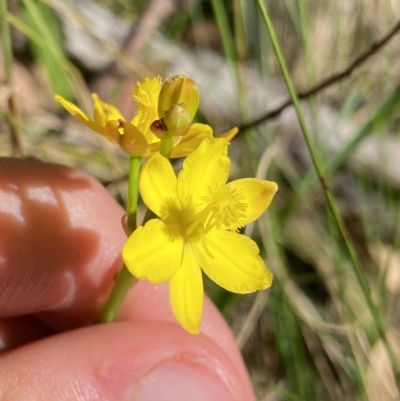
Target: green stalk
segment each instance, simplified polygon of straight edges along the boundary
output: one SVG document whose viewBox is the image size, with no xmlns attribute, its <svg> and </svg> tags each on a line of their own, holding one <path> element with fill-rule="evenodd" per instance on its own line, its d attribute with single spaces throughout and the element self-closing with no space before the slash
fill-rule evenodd
<svg viewBox="0 0 400 401">
<path fill-rule="evenodd" d="M 249 121 L 250 114 L 244 77 L 246 73 L 246 69 L 241 64 L 247 54 L 246 43 L 246 34 L 243 21 L 243 8 L 246 0 L 234 0 L 233 6 L 234 16 L 234 32 L 232 32 L 227 15 L 226 7 L 222 0 L 211 0 L 212 5 L 215 17 L 222 42 L 223 50 L 236 84 L 239 112 L 241 121 Z M 255 152 L 256 145 L 253 139 L 256 137 L 255 130 L 250 130 L 245 137 L 248 148 Z M 254 169 L 257 166 L 253 165 Z"/>
<path fill-rule="evenodd" d="M 110 294 L 106 304 L 103 310 L 100 321 L 102 323 L 110 323 L 116 320 L 126 295 L 137 279 L 130 273 L 124 264 L 121 269 L 117 276 L 112 290 Z"/>
<path fill-rule="evenodd" d="M 238 91 L 239 109 L 242 120 L 246 120 L 248 116 L 246 109 L 246 98 L 240 72 L 240 66 L 237 59 L 237 54 L 233 37 L 233 34 L 230 28 L 224 4 L 222 0 L 211 0 L 212 5 L 218 28 L 221 37 L 224 53 L 236 82 L 236 86 Z M 241 5 L 235 4 L 235 10 L 238 11 Z"/>
<path fill-rule="evenodd" d="M 20 133 L 18 129 L 18 116 L 17 105 L 13 87 L 13 52 L 9 24 L 7 18 L 8 13 L 6 0 L 0 0 L 0 29 L 1 35 L 0 37 L 3 50 L 5 77 L 5 82 L 11 90 L 11 92 L 8 98 L 8 110 L 9 112 L 8 121 L 10 128 L 10 134 L 13 153 L 14 157 L 22 157 L 23 154 L 20 137 Z"/>
<path fill-rule="evenodd" d="M 173 136 L 171 135 L 167 135 L 161 139 L 160 146 L 160 154 L 169 159 L 173 148 Z"/>
<path fill-rule="evenodd" d="M 0 0 L 0 14 L 1 34 L 3 50 L 4 64 L 5 72 L 5 76 L 7 83 L 11 83 L 12 79 L 13 53 L 10 33 L 9 26 L 7 19 L 7 12 L 8 14 L 6 0 Z"/>
<path fill-rule="evenodd" d="M 211 2 L 216 20 L 221 37 L 224 53 L 234 73 L 236 69 L 235 63 L 236 59 L 236 55 L 234 43 L 232 37 L 232 33 L 230 29 L 228 20 L 227 15 L 224 4 L 222 0 L 211 0 Z"/>
<path fill-rule="evenodd" d="M 335 203 L 322 172 L 322 168 L 312 144 L 311 137 L 302 112 L 297 94 L 285 61 L 271 20 L 266 7 L 262 0 L 256 0 L 264 22 L 269 34 L 274 51 L 281 69 L 298 119 L 302 134 L 308 149 L 320 183 L 324 193 L 328 209 L 332 216 L 341 236 L 351 260 L 357 279 L 371 313 L 374 318 L 379 335 L 384 343 L 388 352 L 391 362 L 396 374 L 398 380 L 400 376 L 400 366 L 387 337 L 386 332 L 386 326 L 380 310 L 372 297 L 368 282 L 354 248 L 350 241 L 346 230 Z"/>
<path fill-rule="evenodd" d="M 139 178 L 141 162 L 141 157 L 130 157 L 129 176 L 128 197 L 127 208 L 128 222 L 128 226 L 133 232 L 137 227 L 137 210 L 139 187 Z"/>
<path fill-rule="evenodd" d="M 117 276 L 113 287 L 105 306 L 100 321 L 103 323 L 109 323 L 115 321 L 122 306 L 124 300 L 128 292 L 136 281 L 136 279 L 128 270 L 124 263 Z M 141 157 L 130 157 L 129 177 L 128 198 L 127 206 L 128 228 L 133 231 L 137 228 L 137 209 L 139 189 L 139 177 L 141 161 Z"/>
</svg>

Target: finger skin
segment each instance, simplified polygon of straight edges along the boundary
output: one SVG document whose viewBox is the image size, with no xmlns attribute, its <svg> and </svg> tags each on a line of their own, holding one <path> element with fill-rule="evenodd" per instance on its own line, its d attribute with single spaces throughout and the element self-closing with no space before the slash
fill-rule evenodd
<svg viewBox="0 0 400 401">
<path fill-rule="evenodd" d="M 126 238 L 120 223 L 124 211 L 95 179 L 77 170 L 67 167 L 42 163 L 32 159 L 1 159 L 0 164 L 0 223 L 3 234 L 0 238 L 0 317 L 42 312 L 47 311 L 46 317 L 56 329 L 65 329 L 91 323 L 96 316 L 110 288 L 114 274 L 121 265 L 120 250 Z"/>
<path fill-rule="evenodd" d="M 120 313 L 119 320 L 148 321 L 171 322 L 176 324 L 176 320 L 172 312 L 169 301 L 168 284 L 154 285 L 145 281 L 139 281 L 129 293 Z M 204 302 L 204 307 L 200 332 L 215 341 L 229 356 L 238 370 L 246 400 L 252 400 L 254 396 L 253 390 L 249 382 L 247 371 L 240 352 L 237 347 L 234 337 L 228 325 L 212 302 L 206 296 Z"/>
<path fill-rule="evenodd" d="M 120 253 L 126 238 L 121 225 L 122 209 L 99 183 L 91 177 L 74 169 L 62 166 L 46 164 L 35 160 L 0 159 L 0 224 L 5 235 L 0 237 L 0 317 L 28 314 L 35 314 L 54 328 L 62 331 L 96 322 L 112 285 L 114 276 L 121 265 Z M 119 319 L 149 325 L 158 332 L 163 330 L 155 325 L 170 325 L 186 339 L 180 342 L 181 347 L 198 337 L 189 335 L 175 321 L 169 303 L 168 284 L 156 286 L 146 282 L 140 282 L 129 292 Z M 245 400 L 253 400 L 254 397 L 243 362 L 232 335 L 224 320 L 212 304 L 206 298 L 201 328 L 202 338 L 207 337 L 228 359 L 234 368 Z M 36 346 L 44 347 L 41 352 L 47 355 L 46 344 L 54 339 L 48 339 L 28 346 L 29 355 L 40 355 L 32 353 Z M 22 347 L 9 355 L 21 355 L 23 359 L 26 348 Z M 136 346 L 140 347 L 144 339 L 136 336 Z M 115 339 L 111 339 L 105 348 L 113 348 Z M 97 326 L 93 329 L 103 331 L 103 327 Z"/>
<path fill-rule="evenodd" d="M 0 358 L 0 400 L 17 401 L 33 399 L 67 401 L 120 400 L 134 400 L 136 393 L 140 391 L 141 384 L 156 366 L 172 362 L 192 365 L 197 369 L 207 369 L 214 380 L 225 388 L 225 399 L 238 400 L 250 400 L 244 395 L 237 369 L 227 355 L 215 342 L 203 335 L 194 336 L 182 331 L 176 324 L 155 322 L 120 322 L 109 325 L 94 326 L 64 333 L 17 349 Z"/>
</svg>

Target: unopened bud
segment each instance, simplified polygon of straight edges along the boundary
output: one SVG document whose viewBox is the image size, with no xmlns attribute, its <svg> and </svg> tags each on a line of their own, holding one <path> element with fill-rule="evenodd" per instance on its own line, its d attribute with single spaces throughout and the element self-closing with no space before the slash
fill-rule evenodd
<svg viewBox="0 0 400 401">
<path fill-rule="evenodd" d="M 188 112 L 190 117 L 190 121 L 192 121 L 197 111 L 199 103 L 199 90 L 195 82 L 191 79 L 182 75 L 176 75 L 166 80 L 161 89 L 158 102 L 158 113 L 160 118 L 164 117 L 165 113 L 169 111 L 174 105 L 184 103 Z"/>
<path fill-rule="evenodd" d="M 164 123 L 167 128 L 169 135 L 176 136 L 181 136 L 185 135 L 188 131 L 190 127 L 191 118 L 189 113 L 187 109 L 183 103 L 175 105 L 169 110 L 165 113 L 164 118 Z"/>
</svg>

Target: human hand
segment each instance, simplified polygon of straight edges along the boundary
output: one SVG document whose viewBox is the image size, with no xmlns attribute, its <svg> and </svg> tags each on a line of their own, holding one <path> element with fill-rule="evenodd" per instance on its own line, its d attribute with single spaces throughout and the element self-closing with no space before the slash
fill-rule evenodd
<svg viewBox="0 0 400 401">
<path fill-rule="evenodd" d="M 176 401 L 183 400 L 237 400 L 252 401 L 254 397 L 244 365 L 229 328 L 211 302 L 206 298 L 200 335 L 190 335 L 180 327 L 170 310 L 167 285 L 154 285 L 144 281 L 139 281 L 128 294 L 117 323 L 92 325 L 97 322 L 116 273 L 121 265 L 120 252 L 126 238 L 120 222 L 124 212 L 99 183 L 88 175 L 67 167 L 45 164 L 35 160 L 1 159 L 0 164 L 0 349 L 0 400 L 110 400 Z"/>
</svg>

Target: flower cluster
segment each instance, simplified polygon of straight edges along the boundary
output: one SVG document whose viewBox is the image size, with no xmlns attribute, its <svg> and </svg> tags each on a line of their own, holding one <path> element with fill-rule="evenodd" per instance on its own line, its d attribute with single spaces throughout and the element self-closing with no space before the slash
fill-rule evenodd
<svg viewBox="0 0 400 401">
<path fill-rule="evenodd" d="M 174 144 L 171 155 L 173 159 L 187 156 L 192 151 L 197 148 L 203 139 L 213 137 L 213 131 L 209 125 L 196 123 L 190 124 L 197 110 L 199 102 L 199 95 L 197 87 L 191 79 L 183 76 L 175 76 L 168 79 L 163 86 L 161 77 L 148 79 L 138 84 L 138 88 L 132 91 L 133 98 L 137 104 L 137 110 L 131 121 L 127 121 L 116 107 L 101 100 L 97 94 L 93 93 L 94 110 L 92 119 L 74 104 L 57 95 L 55 99 L 72 115 L 79 121 L 86 126 L 115 144 L 119 146 L 131 156 L 148 157 L 160 151 L 161 138 L 168 129 L 164 121 L 166 119 L 172 126 L 171 120 L 179 120 L 182 114 L 185 114 L 185 129 L 180 131 L 185 135 L 177 135 L 176 131 L 171 133 L 174 137 Z M 235 128 L 220 136 L 230 140 L 236 135 L 238 129 Z M 182 108 L 188 114 L 182 112 Z"/>
<path fill-rule="evenodd" d="M 220 286 L 230 291 L 243 294 L 267 288 L 272 284 L 272 274 L 266 267 L 255 242 L 246 236 L 238 233 L 240 228 L 257 219 L 270 204 L 278 186 L 273 182 L 251 178 L 246 178 L 227 183 L 230 167 L 230 160 L 227 153 L 230 138 L 236 134 L 235 129 L 219 138 L 213 137 L 211 128 L 207 125 L 192 123 L 199 101 L 197 86 L 189 78 L 178 76 L 169 79 L 162 86 L 160 78 L 144 81 L 133 93 L 139 107 L 132 121 L 126 122 L 116 108 L 101 101 L 96 95 L 92 95 L 95 105 L 93 121 L 74 105 L 60 97 L 55 98 L 76 118 L 92 129 L 120 146 L 132 156 L 150 157 L 143 166 L 138 183 L 143 202 L 155 214 L 130 234 L 121 254 L 128 270 L 139 279 L 144 279 L 154 283 L 170 282 L 170 300 L 173 312 L 180 324 L 191 333 L 198 333 L 200 328 L 204 295 L 203 290 L 202 271 Z M 176 175 L 163 149 L 165 138 L 172 138 L 172 151 L 166 153 L 172 157 L 187 156 L 180 172 Z"/>
</svg>

